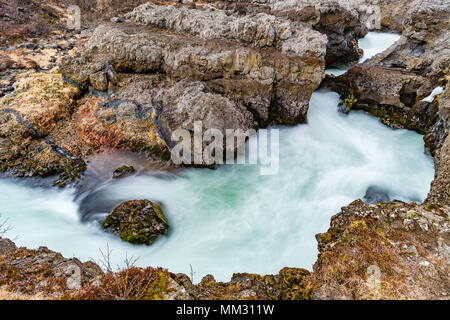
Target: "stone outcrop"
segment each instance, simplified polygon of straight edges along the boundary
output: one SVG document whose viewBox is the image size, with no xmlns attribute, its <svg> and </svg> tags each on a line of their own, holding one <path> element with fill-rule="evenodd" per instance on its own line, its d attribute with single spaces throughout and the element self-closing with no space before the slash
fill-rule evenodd
<svg viewBox="0 0 450 320">
<path fill-rule="evenodd" d="M 317 0 L 270 0 L 266 1 L 254 0 L 243 0 L 243 2 L 259 3 L 264 3 L 264 6 L 268 6 L 272 12 L 281 11 L 289 11 L 312 6 L 321 7 L 341 7 L 357 16 L 362 23 L 366 24 L 369 30 L 376 30 L 401 32 L 403 23 L 406 18 L 410 6 L 417 4 L 418 1 L 398 0 Z M 242 2 L 242 0 L 228 0 L 233 1 Z"/>
<path fill-rule="evenodd" d="M 307 27 L 276 16 L 263 13 L 251 14 L 243 16 L 227 15 L 224 11 L 187 9 L 173 6 L 160 6 L 148 3 L 136 8 L 124 17 L 145 25 L 154 26 L 164 29 L 168 29 L 204 39 L 223 39 L 245 44 L 259 48 L 272 47 L 284 53 L 299 57 L 308 58 L 314 56 L 320 58 L 322 54 L 321 48 L 324 40 Z"/>
<path fill-rule="evenodd" d="M 190 300 L 194 299 L 203 300 L 286 299 L 302 299 L 307 289 L 307 280 L 310 274 L 307 270 L 296 268 L 284 268 L 277 275 L 234 274 L 230 282 L 215 282 L 214 276 L 206 275 L 199 284 L 193 284 L 188 276 L 184 274 L 174 274 L 160 268 L 138 268 L 131 265 L 126 268 L 116 271 L 108 270 L 104 273 L 96 263 L 90 261 L 82 263 L 76 258 L 68 259 L 59 254 L 44 247 L 34 250 L 23 248 L 16 248 L 13 242 L 5 238 L 0 238 L 0 245 L 3 249 L 3 243 L 8 243 L 8 252 L 0 252 L 0 297 L 8 299 L 14 298 L 23 299 L 65 299 L 88 300 L 125 300 L 129 299 L 150 300 Z M 103 261 L 106 268 L 109 261 Z"/>
<path fill-rule="evenodd" d="M 205 276 L 198 285 L 191 285 L 189 279 L 184 275 L 177 274 L 175 279 L 186 288 L 194 299 L 205 300 L 278 300 L 296 300 L 303 299 L 306 290 L 307 280 L 311 273 L 305 269 L 295 268 L 284 268 L 276 275 L 270 275 L 262 276 L 253 274 L 243 273 L 234 274 L 229 282 L 216 282 L 212 275 Z"/>
<path fill-rule="evenodd" d="M 76 92 L 65 108 L 54 108 L 46 121 L 45 138 L 33 144 L 33 151 L 26 151 L 34 161 L 26 161 L 23 151 L 13 156 L 11 151 L 24 146 L 17 146 L 19 139 L 4 138 L 7 156 L 1 166 L 2 170 L 20 176 L 61 176 L 55 183 L 62 186 L 77 179 L 84 170 L 84 162 L 91 154 L 112 149 L 124 149 L 143 152 L 156 159 L 169 160 L 172 143 L 170 133 L 184 120 L 182 127 L 191 130 L 191 121 L 200 120 L 219 129 L 247 129 L 267 126 L 272 123 L 293 124 L 305 121 L 310 96 L 323 79 L 325 62 L 333 60 L 345 63 L 341 58 L 357 59 L 361 53 L 355 44 L 355 39 L 364 33 L 363 25 L 356 19 L 357 15 L 340 4 L 326 3 L 317 4 L 317 9 L 306 5 L 294 13 L 268 6 L 261 10 L 261 3 L 252 4 L 253 11 L 228 10 L 221 1 L 208 5 L 164 5 L 157 1 L 142 5 L 109 23 L 98 27 L 93 33 L 85 47 L 81 49 L 86 35 L 66 43 L 61 40 L 48 44 L 50 52 L 42 61 L 34 54 L 21 59 L 19 47 L 17 53 L 14 63 L 31 61 L 31 68 L 50 68 L 64 55 L 60 68 L 66 87 Z M 182 119 L 163 98 L 166 93 L 175 97 L 199 97 L 199 101 L 207 101 L 212 108 L 197 112 L 199 104 L 185 104 Z M 22 97 L 15 94 L 3 98 L 6 104 L 20 104 Z M 99 6 L 93 11 L 104 12 L 117 6 L 113 0 L 110 6 Z M 33 92 L 37 101 L 45 101 L 45 92 Z M 24 141 L 25 132 L 13 134 L 8 130 L 3 135 L 16 136 Z M 30 42 L 25 48 L 40 48 L 40 43 Z M 6 90 L 15 90 L 9 79 L 4 85 Z M 46 111 L 45 102 L 41 109 L 38 102 L 36 108 Z M 350 26 L 344 30 L 341 20 Z M 13 114 L 7 114 L 9 118 L 15 121 Z M 249 2 L 243 2 L 243 6 L 249 6 Z M 57 77 L 57 68 L 52 73 Z"/>
<path fill-rule="evenodd" d="M 132 166 L 128 166 L 124 165 L 114 170 L 113 174 L 113 178 L 116 179 L 123 178 L 128 176 L 132 174 L 136 171 L 134 167 Z"/>
<path fill-rule="evenodd" d="M 449 46 L 448 7 L 443 1 L 421 1 L 412 3 L 402 17 L 402 38 L 387 50 L 362 64 L 354 66 L 345 74 L 339 77 L 328 77 L 323 84 L 341 93 L 346 110 L 362 109 L 380 118 L 383 123 L 395 128 L 408 128 L 423 134 L 426 147 L 434 157 L 436 173 L 430 192 L 424 204 L 408 204 L 396 201 L 371 205 L 356 201 L 332 218 L 331 226 L 328 232 L 317 236 L 320 254 L 311 277 L 311 299 L 448 299 L 448 250 L 449 246 L 448 225 L 450 180 L 448 175 L 450 162 L 449 151 L 450 141 L 448 135 L 449 124 L 448 75 Z M 444 87 L 444 93 L 430 97 L 431 92 L 439 86 Z"/>
<path fill-rule="evenodd" d="M 447 299 L 450 290 L 448 268 L 450 261 L 450 245 L 448 211 L 450 207 L 435 205 L 409 204 L 398 201 L 376 205 L 365 204 L 358 199 L 332 218 L 330 228 L 327 232 L 316 236 L 320 253 L 310 280 L 311 287 L 310 296 L 315 299 Z"/>
<path fill-rule="evenodd" d="M 80 57 L 68 60 L 62 64 L 61 69 L 66 78 L 85 87 L 101 90 L 114 83 L 117 73 L 128 71 L 143 73 L 163 72 L 167 75 L 166 82 L 178 81 L 186 78 L 193 81 L 231 80 L 235 78 L 253 83 L 252 89 L 258 86 L 269 86 L 271 98 L 264 106 L 263 121 L 273 120 L 283 122 L 304 122 L 310 96 L 320 83 L 324 75 L 324 66 L 325 40 L 319 33 L 310 35 L 313 45 L 301 56 L 281 54 L 273 49 L 261 50 L 232 43 L 221 43 L 217 41 L 207 41 L 197 38 L 184 38 L 156 30 L 150 31 L 148 27 L 126 24 L 117 25 L 103 25 L 97 28 L 85 49 L 85 54 Z M 105 62 L 112 70 L 105 72 Z M 223 88 L 232 94 L 234 88 Z M 97 82 L 97 78 L 106 80 Z M 253 91 L 245 94 L 254 95 Z M 314 39 L 318 44 L 314 45 Z M 226 81 L 221 84 L 226 85 Z"/>
<path fill-rule="evenodd" d="M 106 230 L 118 234 L 122 240 L 135 244 L 144 244 L 149 245 L 155 241 L 159 236 L 165 234 L 169 226 L 167 219 L 159 205 L 148 200 L 133 200 L 122 203 L 113 210 L 102 223 L 102 227 Z"/>
<path fill-rule="evenodd" d="M 361 109 L 367 111 L 381 119 L 384 124 L 396 128 L 407 128 L 423 134 L 438 120 L 437 109 L 437 105 L 421 101 L 424 98 L 429 94 L 432 87 L 431 81 L 427 78 L 415 73 L 408 72 L 398 68 L 389 68 L 377 65 L 373 65 L 369 64 L 358 65 L 353 67 L 343 76 L 344 83 L 338 85 L 337 90 L 342 92 L 344 101 L 345 107 L 349 109 Z"/>
<path fill-rule="evenodd" d="M 435 169 L 435 178 L 432 183 L 430 192 L 427 198 L 427 202 L 432 203 L 441 203 L 449 205 L 450 203 L 450 135 L 448 135 L 450 124 L 449 120 L 450 102 L 450 90 L 448 86 L 439 100 L 439 114 L 445 124 L 444 130 L 435 130 L 437 131 L 428 133 L 426 137 L 433 139 L 435 145 L 440 146 L 436 150 L 434 155 Z M 446 139 L 443 139 L 442 135 L 446 135 Z"/>
<path fill-rule="evenodd" d="M 16 245 L 10 239 L 4 238 L 0 238 L 0 255 L 8 254 L 8 253 L 13 251 L 17 249 Z"/>
<path fill-rule="evenodd" d="M 0 286 L 10 292 L 32 295 L 40 294 L 48 298 L 56 298 L 61 296 L 64 291 L 79 289 L 90 281 L 94 281 L 103 275 L 103 272 L 99 266 L 92 262 L 87 262 L 83 263 L 75 258 L 68 259 L 63 257 L 60 253 L 54 252 L 45 247 L 41 247 L 36 250 L 32 250 L 24 248 L 18 248 L 9 240 L 5 238 L 0 238 L 0 245 L 3 249 L 0 252 Z M 4 250 L 4 242 L 8 244 L 7 251 Z"/>
<path fill-rule="evenodd" d="M 270 14 L 280 19 L 284 19 L 294 24 L 300 24 L 308 26 L 326 35 L 328 39 L 327 45 L 326 60 L 327 67 L 338 66 L 343 66 L 357 61 L 362 55 L 362 51 L 358 46 L 357 40 L 365 35 L 367 31 L 365 20 L 361 18 L 360 12 L 346 2 L 330 1 L 272 1 L 268 2 L 254 1 L 219 1 L 215 6 L 225 10 L 238 13 L 245 17 L 245 15 L 258 15 L 262 16 Z"/>
<path fill-rule="evenodd" d="M 361 21 L 355 13 L 339 6 L 328 5 L 319 9 L 319 22 L 312 27 L 322 33 L 327 35 L 328 39 L 327 47 L 326 62 L 327 67 L 340 66 L 346 65 L 352 62 L 356 62 L 363 56 L 363 50 L 358 47 L 358 39 L 361 38 L 367 34 L 367 28 Z"/>
</svg>

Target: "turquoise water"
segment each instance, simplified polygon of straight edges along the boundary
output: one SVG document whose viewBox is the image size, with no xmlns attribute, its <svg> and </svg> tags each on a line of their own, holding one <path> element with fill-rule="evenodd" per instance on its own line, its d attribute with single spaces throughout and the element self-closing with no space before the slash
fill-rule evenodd
<svg viewBox="0 0 450 320">
<path fill-rule="evenodd" d="M 33 188 L 10 180 L 0 180 L 0 210 L 14 228 L 9 236 L 18 236 L 17 244 L 30 247 L 47 246 L 68 256 L 99 259 L 99 248 L 105 251 L 107 243 L 113 250 L 112 257 L 114 265 L 121 265 L 125 255 L 139 257 L 138 265 L 164 266 L 171 271 L 188 273 L 190 263 L 195 271 L 195 281 L 210 272 L 219 280 L 228 280 L 234 272 L 276 273 L 284 266 L 311 268 L 317 257 L 315 234 L 328 228 L 331 216 L 355 199 L 363 197 L 369 186 L 379 186 L 388 190 L 391 198 L 406 200 L 424 200 L 434 175 L 432 159 L 425 154 L 421 135 L 405 130 L 393 130 L 383 125 L 375 118 L 359 112 L 344 116 L 337 111 L 338 95 L 332 92 L 317 92 L 313 94 L 307 125 L 280 128 L 280 168 L 278 174 L 271 176 L 260 176 L 258 167 L 247 165 L 225 165 L 216 170 L 190 169 L 177 174 L 162 172 L 158 174 L 147 173 L 114 182 L 108 181 L 98 189 L 102 201 L 109 200 L 113 202 L 145 198 L 162 202 L 171 226 L 170 233 L 149 247 L 130 245 L 101 231 L 96 222 L 81 223 L 73 190 Z"/>
</svg>

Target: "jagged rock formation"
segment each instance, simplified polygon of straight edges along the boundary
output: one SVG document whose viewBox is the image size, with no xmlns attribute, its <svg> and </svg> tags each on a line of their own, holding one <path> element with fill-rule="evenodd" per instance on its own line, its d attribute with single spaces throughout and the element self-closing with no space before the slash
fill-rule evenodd
<svg viewBox="0 0 450 320">
<path fill-rule="evenodd" d="M 435 145 L 440 146 L 435 149 L 434 157 L 435 169 L 435 178 L 432 183 L 430 192 L 427 198 L 427 203 L 435 203 L 450 204 L 450 135 L 448 135 L 449 129 L 450 91 L 448 86 L 439 100 L 439 114 L 445 121 L 445 128 L 443 131 L 437 130 L 436 135 L 434 131 L 428 133 L 427 137 L 435 137 Z M 441 139 L 443 135 L 447 135 L 445 139 Z"/>
<path fill-rule="evenodd" d="M 421 1 L 412 5 L 404 19 L 402 38 L 389 49 L 364 63 L 353 67 L 345 74 L 337 78 L 330 77 L 324 83 L 340 92 L 348 108 L 366 110 L 377 116 L 387 125 L 415 130 L 425 135 L 425 145 L 434 156 L 436 173 L 430 192 L 424 204 L 408 204 L 396 201 L 383 204 L 371 205 L 356 201 L 332 218 L 331 226 L 327 233 L 317 236 L 320 252 L 311 281 L 314 287 L 311 291 L 314 298 L 323 299 L 381 299 L 448 299 L 448 272 L 449 256 L 448 219 L 450 199 L 449 156 L 449 136 L 448 62 L 450 58 L 448 16 L 450 7 L 443 1 Z M 438 85 L 446 88 L 443 93 L 424 100 Z M 359 274 L 356 269 L 365 270 L 366 274 Z"/>
<path fill-rule="evenodd" d="M 193 81 L 209 81 L 223 79 L 222 85 L 232 96 L 234 88 L 228 88 L 227 83 L 234 79 L 248 82 L 247 88 L 251 89 L 258 86 L 268 86 L 267 100 L 264 106 L 249 106 L 249 110 L 264 108 L 264 113 L 257 114 L 265 124 L 271 120 L 290 122 L 304 121 L 310 95 L 318 85 L 323 77 L 323 58 L 326 41 L 322 35 L 304 28 L 297 31 L 296 36 L 282 36 L 287 38 L 280 46 L 281 53 L 274 49 L 260 50 L 231 42 L 223 42 L 222 38 L 204 40 L 200 37 L 196 37 L 196 31 L 192 30 L 187 39 L 161 30 L 157 30 L 132 24 L 117 24 L 99 26 L 88 43 L 83 57 L 66 61 L 60 69 L 67 78 L 84 86 L 90 85 L 94 89 L 105 89 L 105 85 L 95 79 L 102 79 L 105 61 L 109 62 L 116 72 L 130 71 L 137 72 L 164 72 L 166 76 L 165 82 L 175 81 L 187 78 Z M 266 47 L 276 46 L 269 33 L 260 35 L 249 32 L 254 45 L 258 45 L 259 40 Z M 243 35 L 245 30 L 237 32 L 236 36 Z M 243 95 L 255 95 L 252 91 Z M 111 84 L 110 76 L 105 78 Z M 225 95 L 223 91 L 216 93 Z M 197 14 L 207 14 L 201 11 Z M 286 33 L 293 33 L 287 29 Z M 225 34 L 224 39 L 229 40 Z M 211 88 L 217 89 L 218 85 Z"/>
<path fill-rule="evenodd" d="M 41 156 L 24 161 L 24 155 L 11 153 L 19 139 L 24 140 L 24 132 L 6 130 L 4 135 L 19 137 L 14 141 L 6 137 L 2 169 L 19 176 L 42 176 L 59 175 L 58 185 L 62 186 L 78 178 L 85 168 L 83 161 L 91 154 L 114 148 L 142 151 L 157 159 L 169 160 L 172 143 L 170 133 L 178 127 L 192 131 L 192 123 L 198 120 L 205 121 L 204 131 L 213 125 L 221 129 L 247 129 L 264 127 L 273 122 L 292 124 L 305 121 L 310 96 L 324 78 L 324 60 L 344 63 L 358 58 L 361 52 L 354 43 L 365 31 L 356 14 L 339 4 L 323 2 L 315 7 L 302 7 L 294 13 L 275 9 L 264 12 L 258 9 L 262 5 L 254 4 L 255 11 L 243 14 L 235 10 L 215 10 L 224 3 L 216 2 L 209 5 L 198 4 L 195 9 L 186 5 L 162 5 L 156 1 L 138 7 L 129 13 L 97 28 L 81 52 L 80 47 L 85 40 L 58 41 L 56 46 L 41 57 L 29 54 L 25 57 L 18 51 L 5 57 L 6 68 L 19 64 L 26 68 L 51 68 L 61 52 L 65 57 L 60 65 L 66 87 L 76 91 L 71 106 L 64 110 L 56 109 L 47 121 L 52 123 L 45 133 L 47 144 L 33 144 Z M 186 112 L 176 111 L 167 104 L 166 94 L 189 100 L 187 95 L 192 94 L 191 104 L 179 104 Z M 4 98 L 3 104 L 23 99 L 16 94 Z M 45 94 L 35 91 L 36 99 L 45 101 Z M 6 90 L 14 89 L 8 79 L 4 85 Z M 40 48 L 41 44 L 29 43 L 28 48 Z M 89 95 L 79 96 L 87 90 L 92 90 Z M 108 6 L 104 4 L 97 11 L 106 10 Z M 351 27 L 345 29 L 341 20 Z M 207 101 L 209 107 L 198 103 Z M 312 29 L 324 32 L 326 36 Z"/>
<path fill-rule="evenodd" d="M 333 81 L 337 83 L 334 88 L 342 94 L 349 102 L 348 107 L 366 110 L 381 118 L 385 124 L 395 127 L 403 127 L 414 130 L 423 134 L 431 130 L 434 125 L 443 126 L 438 116 L 439 103 L 437 99 L 431 103 L 422 100 L 431 93 L 434 88 L 447 82 L 446 76 L 449 72 L 448 68 L 450 56 L 449 37 L 449 30 L 447 19 L 449 7 L 433 1 L 423 1 L 418 5 L 411 8 L 405 21 L 402 37 L 399 41 L 386 51 L 360 65 L 355 66 L 346 74 Z M 436 145 L 431 145 L 429 149 L 435 149 Z"/>
<path fill-rule="evenodd" d="M 61 64 L 61 70 L 66 79 L 84 89 L 103 91 L 109 89 L 114 96 L 127 96 L 127 100 L 136 102 L 157 112 L 152 116 L 156 126 L 154 135 L 159 134 L 167 146 L 172 147 L 171 133 L 178 128 L 193 131 L 193 121 L 203 121 L 204 129 L 239 129 L 246 130 L 267 125 L 273 121 L 288 124 L 292 124 L 305 121 L 310 96 L 324 78 L 324 61 L 326 40 L 324 36 L 305 25 L 262 13 L 243 17 L 228 15 L 220 11 L 198 10 L 172 6 L 160 6 L 149 3 L 138 7 L 126 16 L 127 22 L 106 24 L 98 27 L 89 40 L 80 56 L 67 59 Z M 142 78 L 143 74 L 153 78 L 153 86 L 134 88 L 136 78 Z"/>
<path fill-rule="evenodd" d="M 347 2 L 326 1 L 252 1 L 217 1 L 216 7 L 243 15 L 254 14 L 266 15 L 269 13 L 279 19 L 284 19 L 289 20 L 293 23 L 305 24 L 327 36 L 328 40 L 327 44 L 326 61 L 327 67 L 346 65 L 353 62 L 357 62 L 362 55 L 362 51 L 358 46 L 357 40 L 362 37 L 368 32 L 364 22 L 360 18 L 359 12 L 350 6 L 349 7 Z"/>
<path fill-rule="evenodd" d="M 163 269 L 130 267 L 116 272 L 108 270 L 105 274 L 96 263 L 90 261 L 83 263 L 76 258 L 66 259 L 59 254 L 44 247 L 34 250 L 23 248 L 18 248 L 8 239 L 0 237 L 0 298 L 39 299 L 115 300 L 122 299 L 158 300 L 162 299 L 173 300 L 185 300 L 198 299 L 202 300 L 235 299 L 301 299 L 306 291 L 306 280 L 310 274 L 307 270 L 295 268 L 284 268 L 279 274 L 263 276 L 243 273 L 233 275 L 232 280 L 226 283 L 216 282 L 211 275 L 205 276 L 199 284 L 193 284 L 188 276 L 184 274 L 174 274 Z"/>
<path fill-rule="evenodd" d="M 360 65 L 354 66 L 350 71 L 336 79 L 329 78 L 324 82 L 342 94 L 348 108 L 363 109 L 379 117 L 386 124 L 393 127 L 399 127 L 411 129 L 425 135 L 425 143 L 429 151 L 434 155 L 440 147 L 444 148 L 449 125 L 448 118 L 448 100 L 445 94 L 436 96 L 429 103 L 426 98 L 438 86 L 446 87 L 448 81 L 450 52 L 449 39 L 449 28 L 447 20 L 450 8 L 441 1 L 424 1 L 411 7 L 405 20 L 402 38 L 394 45 L 384 52 Z M 436 158 L 436 166 L 440 167 L 438 163 L 447 161 L 441 158 Z"/>
</svg>

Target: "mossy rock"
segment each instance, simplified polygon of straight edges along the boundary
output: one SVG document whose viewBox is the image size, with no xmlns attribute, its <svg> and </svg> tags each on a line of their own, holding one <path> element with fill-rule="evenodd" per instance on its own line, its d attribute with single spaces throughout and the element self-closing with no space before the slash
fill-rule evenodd
<svg viewBox="0 0 450 320">
<path fill-rule="evenodd" d="M 126 241 L 133 244 L 144 244 L 149 245 L 155 241 L 159 236 L 165 234 L 169 226 L 168 222 L 160 206 L 148 200 L 133 200 L 122 203 L 114 209 L 110 215 L 103 221 L 102 226 L 105 230 L 118 234 L 122 240 Z"/>
<path fill-rule="evenodd" d="M 128 166 L 124 165 L 114 170 L 113 174 L 113 178 L 116 179 L 123 178 L 128 176 L 132 174 L 136 171 L 134 167 L 132 166 Z"/>
</svg>

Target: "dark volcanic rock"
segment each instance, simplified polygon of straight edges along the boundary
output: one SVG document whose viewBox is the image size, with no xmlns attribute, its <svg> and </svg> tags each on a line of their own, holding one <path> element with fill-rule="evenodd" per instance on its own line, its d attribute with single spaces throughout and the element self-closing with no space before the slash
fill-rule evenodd
<svg viewBox="0 0 450 320">
<path fill-rule="evenodd" d="M 169 226 L 160 206 L 148 200 L 131 200 L 123 203 L 116 207 L 110 215 L 103 221 L 102 225 L 104 229 L 114 232 L 119 234 L 122 240 L 135 244 L 144 244 L 149 245 L 157 239 L 159 235 L 164 235 Z"/>
<path fill-rule="evenodd" d="M 358 47 L 358 39 L 366 35 L 368 31 L 365 25 L 359 20 L 358 16 L 349 11 L 339 6 L 330 6 L 321 9 L 319 22 L 313 26 L 314 29 L 326 34 L 328 38 L 326 58 L 326 63 L 327 67 L 339 67 L 347 64 L 351 62 L 356 62 L 363 56 L 363 50 Z"/>
</svg>

